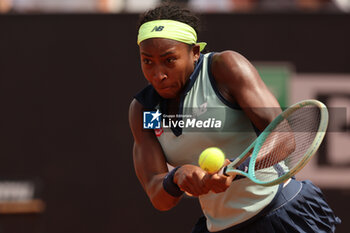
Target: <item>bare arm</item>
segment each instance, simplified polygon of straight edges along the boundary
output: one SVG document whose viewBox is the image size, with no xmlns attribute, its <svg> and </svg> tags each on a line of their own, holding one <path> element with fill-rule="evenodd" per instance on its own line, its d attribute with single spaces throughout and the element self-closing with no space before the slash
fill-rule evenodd
<svg viewBox="0 0 350 233">
<path fill-rule="evenodd" d="M 212 65 L 213 73 L 221 93 L 230 101 L 238 104 L 253 123 L 262 132 L 265 128 L 281 111 L 278 101 L 276 99 L 268 89 L 251 63 L 238 53 L 231 51 L 225 51 L 214 56 Z M 277 162 L 282 160 L 290 153 L 294 150 L 295 145 L 293 142 L 293 133 L 285 131 L 283 136 L 279 133 L 271 133 L 267 139 L 269 146 L 265 151 L 265 153 L 257 158 L 257 166 L 262 165 L 267 165 L 266 160 L 272 160 L 269 162 Z M 270 155 L 274 156 L 272 159 Z"/>
<path fill-rule="evenodd" d="M 155 208 L 159 210 L 169 210 L 177 204 L 181 197 L 174 197 L 168 194 L 163 188 L 162 184 L 164 177 L 168 172 L 168 170 L 161 146 L 157 140 L 153 130 L 142 130 L 142 115 L 143 109 L 142 105 L 135 100 L 133 100 L 129 109 L 129 122 L 134 138 L 133 156 L 135 172 L 140 182 L 152 203 Z"/>
</svg>

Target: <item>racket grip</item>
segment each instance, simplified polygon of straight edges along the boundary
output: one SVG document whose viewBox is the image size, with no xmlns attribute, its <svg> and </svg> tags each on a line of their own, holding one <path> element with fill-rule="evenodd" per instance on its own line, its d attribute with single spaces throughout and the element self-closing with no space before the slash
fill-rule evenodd
<svg viewBox="0 0 350 233">
<path fill-rule="evenodd" d="M 219 175 L 223 175 L 228 176 L 230 175 L 226 174 L 227 166 L 225 166 L 221 168 L 217 173 Z"/>
<path fill-rule="evenodd" d="M 251 158 L 252 157 L 248 157 L 245 161 L 240 164 L 236 169 L 242 171 L 246 173 L 248 172 L 249 165 Z M 230 176 L 226 173 L 227 167 L 226 165 L 225 167 L 221 169 L 220 173 L 226 176 Z M 241 179 L 246 177 L 244 176 L 237 174 L 239 175 L 236 175 L 234 179 L 233 178 L 233 182 L 235 180 Z M 229 160 L 231 161 L 231 162 L 235 160 L 233 159 Z"/>
</svg>

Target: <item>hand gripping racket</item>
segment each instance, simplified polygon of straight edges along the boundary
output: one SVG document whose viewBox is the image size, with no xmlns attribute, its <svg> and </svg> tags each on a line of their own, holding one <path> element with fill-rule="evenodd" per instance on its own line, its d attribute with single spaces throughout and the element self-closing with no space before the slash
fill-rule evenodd
<svg viewBox="0 0 350 233">
<path fill-rule="evenodd" d="M 224 168 L 223 172 L 227 175 L 239 175 L 244 176 L 256 183 L 265 186 L 271 186 L 279 184 L 285 181 L 294 175 L 302 169 L 316 152 L 320 145 L 324 137 L 328 123 L 328 112 L 326 106 L 322 103 L 316 100 L 304 100 L 289 107 L 274 119 L 247 149 L 231 163 Z M 236 168 L 243 163 L 248 165 L 248 171 L 243 171 Z"/>
</svg>

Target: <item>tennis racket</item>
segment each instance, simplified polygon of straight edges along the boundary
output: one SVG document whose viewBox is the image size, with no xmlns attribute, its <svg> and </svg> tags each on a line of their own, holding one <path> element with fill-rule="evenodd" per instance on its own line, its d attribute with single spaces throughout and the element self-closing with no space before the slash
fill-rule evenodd
<svg viewBox="0 0 350 233">
<path fill-rule="evenodd" d="M 305 100 L 292 105 L 275 118 L 246 150 L 232 162 L 223 169 L 223 173 L 227 175 L 239 175 L 244 176 L 256 183 L 265 186 L 271 186 L 279 184 L 285 181 L 293 176 L 303 168 L 316 152 L 324 138 L 328 123 L 328 112 L 326 106 L 322 103 L 316 100 Z M 247 164 L 248 171 L 241 168 L 237 169 L 242 164 Z"/>
</svg>

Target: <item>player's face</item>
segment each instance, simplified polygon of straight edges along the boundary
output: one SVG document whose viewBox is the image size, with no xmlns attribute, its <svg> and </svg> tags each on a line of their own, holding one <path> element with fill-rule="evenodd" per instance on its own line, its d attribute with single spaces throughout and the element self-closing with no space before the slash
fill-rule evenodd
<svg viewBox="0 0 350 233">
<path fill-rule="evenodd" d="M 194 69 L 195 62 L 199 57 L 199 47 L 195 46 L 191 47 L 184 43 L 173 40 L 161 38 L 151 38 L 140 43 L 140 54 L 142 70 L 145 77 L 152 85 L 158 93 L 158 94 L 164 98 L 171 99 L 179 97 L 182 90 Z"/>
</svg>

